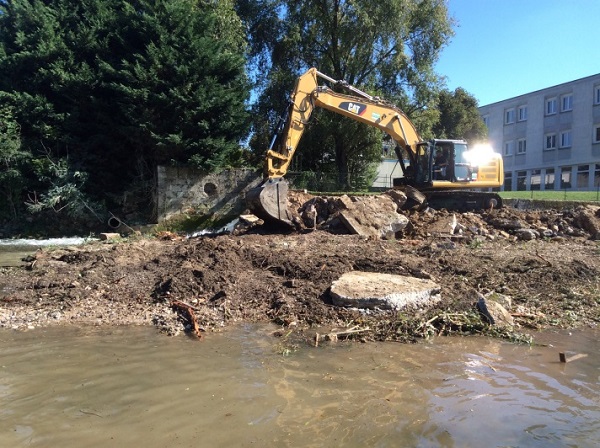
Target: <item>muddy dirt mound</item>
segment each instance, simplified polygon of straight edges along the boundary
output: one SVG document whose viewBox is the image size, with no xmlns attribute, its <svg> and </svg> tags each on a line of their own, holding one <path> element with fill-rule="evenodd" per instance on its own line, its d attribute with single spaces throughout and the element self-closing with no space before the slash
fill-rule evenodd
<svg viewBox="0 0 600 448">
<path fill-rule="evenodd" d="M 0 327 L 29 328 L 46 325 L 74 324 L 83 325 L 134 324 L 154 325 L 172 335 L 183 329 L 213 332 L 236 323 L 270 321 L 302 334 L 331 334 L 331 328 L 352 329 L 349 333 L 360 339 L 411 340 L 420 336 L 451 332 L 497 334 L 518 339 L 523 331 L 553 326 L 570 327 L 600 323 L 600 243 L 600 206 L 582 206 L 569 209 L 522 211 L 510 208 L 458 214 L 446 210 L 402 211 L 402 196 L 394 192 L 378 196 L 313 196 L 300 192 L 290 192 L 290 207 L 299 228 L 278 234 L 258 224 L 236 227 L 234 234 L 188 238 L 168 233 L 116 243 L 106 241 L 75 248 L 39 250 L 25 267 L 0 270 Z M 332 283 L 344 274 L 354 271 L 402 275 L 432 280 L 441 286 L 441 300 L 429 309 L 397 311 L 357 310 L 333 305 L 328 291 Z M 489 326 L 475 307 L 482 297 L 500 297 L 515 327 L 507 329 Z"/>
</svg>

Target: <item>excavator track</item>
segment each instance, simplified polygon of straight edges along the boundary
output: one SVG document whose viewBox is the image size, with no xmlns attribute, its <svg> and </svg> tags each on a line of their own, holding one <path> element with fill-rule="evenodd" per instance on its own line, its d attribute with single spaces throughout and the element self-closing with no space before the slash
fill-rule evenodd
<svg viewBox="0 0 600 448">
<path fill-rule="evenodd" d="M 470 191 L 456 190 L 449 190 L 445 191 L 425 191 L 421 192 L 426 196 L 427 205 L 433 208 L 439 209 L 444 208 L 450 210 L 461 212 L 486 209 L 497 209 L 502 208 L 502 199 L 498 194 L 491 192 Z"/>
</svg>

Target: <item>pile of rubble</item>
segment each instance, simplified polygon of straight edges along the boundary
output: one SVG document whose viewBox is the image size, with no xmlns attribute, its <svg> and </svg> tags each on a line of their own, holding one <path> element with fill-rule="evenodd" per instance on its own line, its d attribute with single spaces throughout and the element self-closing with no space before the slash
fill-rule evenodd
<svg viewBox="0 0 600 448">
<path fill-rule="evenodd" d="M 467 241 L 503 238 L 515 240 L 551 239 L 558 238 L 579 237 L 600 240 L 600 206 L 590 205 L 580 205 L 573 208 L 561 210 L 552 209 L 523 211 L 508 206 L 501 209 L 461 213 L 457 213 L 429 208 L 421 211 L 401 210 L 407 198 L 401 191 L 391 190 L 383 194 L 359 196 L 315 196 L 302 192 L 289 192 L 289 209 L 298 227 L 305 229 L 318 229 L 336 233 L 348 233 L 383 239 L 416 238 L 425 238 L 433 236 L 447 236 L 466 239 Z"/>
</svg>

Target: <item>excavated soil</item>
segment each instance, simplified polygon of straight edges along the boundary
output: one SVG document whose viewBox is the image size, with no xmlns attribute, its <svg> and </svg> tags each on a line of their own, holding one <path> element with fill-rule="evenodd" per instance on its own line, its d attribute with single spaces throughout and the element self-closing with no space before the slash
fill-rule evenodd
<svg viewBox="0 0 600 448">
<path fill-rule="evenodd" d="M 529 342 L 528 332 L 549 328 L 596 327 L 600 321 L 600 246 L 591 226 L 581 223 L 581 210 L 520 211 L 509 207 L 477 213 L 452 214 L 445 211 L 405 212 L 410 224 L 390 240 L 346 234 L 338 227 L 322 222 L 314 229 L 302 229 L 280 233 L 261 225 L 238 230 L 232 234 L 187 238 L 165 233 L 152 237 L 135 236 L 119 242 L 96 242 L 80 247 L 40 250 L 22 267 L 0 270 L 0 327 L 24 329 L 50 325 L 153 325 L 171 335 L 198 326 L 201 335 L 243 322 L 274 322 L 282 327 L 282 334 L 293 333 L 314 341 L 316 333 L 365 340 L 411 341 L 436 334 L 490 334 Z M 442 301 L 427 310 L 367 311 L 334 307 L 328 297 L 328 288 L 341 274 L 355 270 L 429 278 L 440 284 Z M 509 328 L 490 325 L 474 306 L 480 295 L 496 294 L 508 299 L 506 306 L 515 323 Z M 586 216 L 598 216 L 598 207 L 586 208 Z M 448 222 L 458 224 L 447 230 Z M 296 198 L 301 205 L 307 198 Z"/>
</svg>

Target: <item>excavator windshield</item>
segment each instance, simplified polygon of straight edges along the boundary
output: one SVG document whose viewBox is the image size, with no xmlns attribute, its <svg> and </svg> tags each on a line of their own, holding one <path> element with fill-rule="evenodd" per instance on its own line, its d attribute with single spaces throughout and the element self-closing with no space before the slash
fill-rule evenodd
<svg viewBox="0 0 600 448">
<path fill-rule="evenodd" d="M 465 155 L 468 150 L 467 143 L 454 143 L 454 173 L 455 181 L 461 182 L 462 181 L 472 181 L 472 168 L 471 164 Z"/>
</svg>

